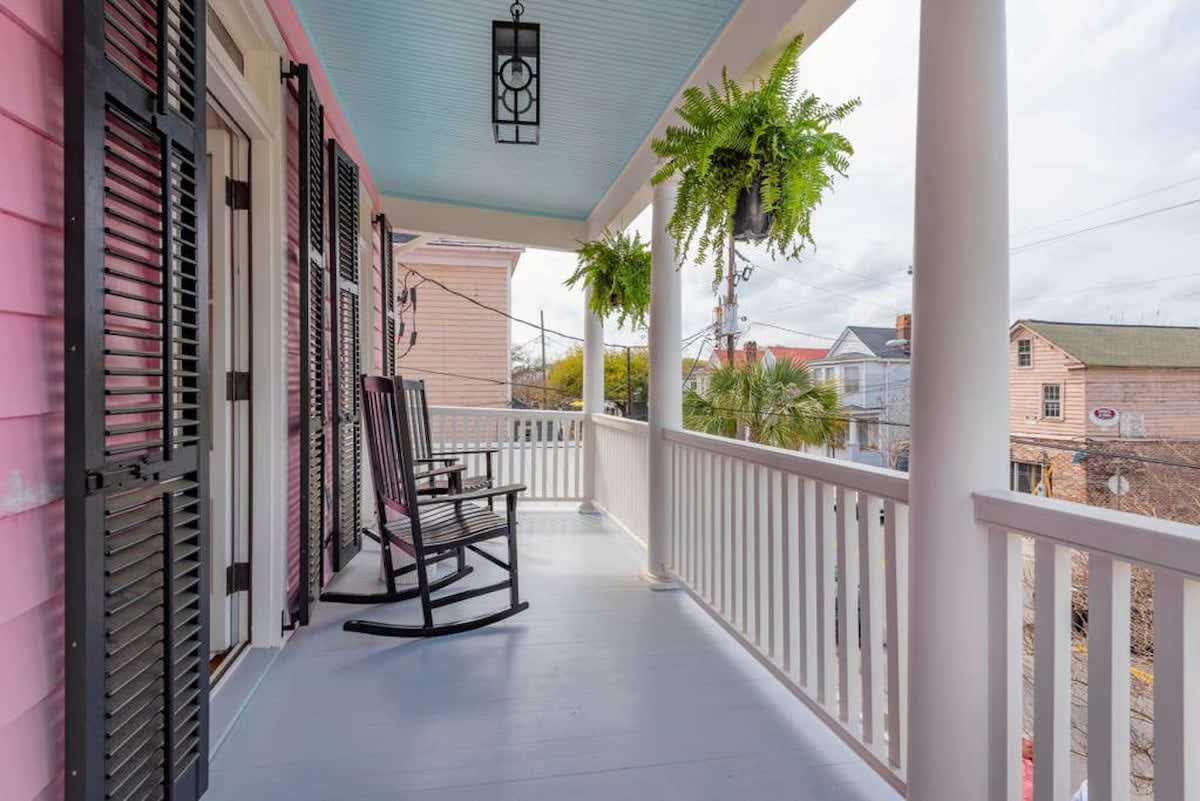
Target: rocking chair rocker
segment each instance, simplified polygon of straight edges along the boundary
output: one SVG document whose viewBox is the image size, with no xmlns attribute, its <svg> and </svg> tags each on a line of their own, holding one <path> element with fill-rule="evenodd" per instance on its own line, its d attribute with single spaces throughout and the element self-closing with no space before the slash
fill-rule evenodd
<svg viewBox="0 0 1200 801">
<path fill-rule="evenodd" d="M 426 497 L 418 494 L 417 479 L 432 471 L 416 472 L 409 416 L 402 378 L 362 377 L 362 405 L 375 493 L 384 575 L 391 580 L 382 602 L 416 596 L 421 598 L 423 624 L 405 625 L 354 619 L 343 624 L 344 631 L 399 637 L 427 637 L 464 632 L 503 620 L 529 608 L 519 597 L 516 506 L 518 494 L 526 488 L 520 484 Z M 453 622 L 434 624 L 433 610 L 502 590 L 509 593 L 509 606 L 494 612 Z M 509 575 L 502 581 L 432 599 L 431 593 L 469 574 L 473 569 L 464 563 L 467 550 L 502 568 Z M 430 582 L 428 567 L 449 557 L 458 559 L 457 572 Z M 508 548 L 507 562 L 480 547 L 483 542 L 506 536 Z M 418 587 L 403 591 L 394 590 L 394 577 L 411 569 L 417 573 Z M 473 502 L 504 496 L 507 510 L 503 517 Z M 414 565 L 396 570 L 392 564 L 392 545 L 413 557 Z M 461 465 L 439 468 L 451 476 L 463 469 Z"/>
</svg>

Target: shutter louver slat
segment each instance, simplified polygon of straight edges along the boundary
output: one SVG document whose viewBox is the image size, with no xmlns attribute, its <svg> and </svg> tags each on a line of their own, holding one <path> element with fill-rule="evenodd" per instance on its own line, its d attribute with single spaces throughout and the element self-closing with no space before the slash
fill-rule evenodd
<svg viewBox="0 0 1200 801">
<path fill-rule="evenodd" d="M 324 422 L 326 413 L 325 344 L 324 175 L 324 137 L 323 110 L 307 67 L 297 64 L 299 119 L 298 153 L 300 274 L 300 516 L 300 584 L 298 617 L 301 625 L 309 623 L 312 604 L 319 595 L 323 577 L 323 547 L 325 527 L 325 486 L 326 452 Z"/>
<path fill-rule="evenodd" d="M 334 519 L 335 523 L 334 570 L 342 570 L 361 549 L 361 484 L 362 478 L 360 376 L 362 372 L 361 355 L 361 317 L 359 287 L 359 213 L 360 203 L 358 166 L 335 140 L 329 140 L 330 247 L 335 259 L 332 271 L 336 299 L 333 323 L 335 347 L 332 382 L 334 393 Z"/>
<path fill-rule="evenodd" d="M 208 643 L 207 572 L 207 447 L 209 376 L 207 290 L 204 92 L 203 0 L 85 0 L 64 19 L 64 73 L 72 77 L 64 98 L 67 205 L 67 571 L 67 801 L 196 801 L 207 787 Z"/>
</svg>

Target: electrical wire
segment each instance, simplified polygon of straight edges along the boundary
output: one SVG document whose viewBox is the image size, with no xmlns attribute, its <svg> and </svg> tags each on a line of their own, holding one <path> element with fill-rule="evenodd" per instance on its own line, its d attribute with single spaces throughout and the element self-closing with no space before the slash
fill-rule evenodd
<svg viewBox="0 0 1200 801">
<path fill-rule="evenodd" d="M 751 320 L 751 326 L 757 325 L 799 335 L 833 342 L 837 341 L 838 337 L 832 337 L 796 329 L 772 323 L 755 320 Z"/>
<path fill-rule="evenodd" d="M 1089 209 L 1070 216 L 1020 229 L 1015 234 L 1024 234 L 1080 219 L 1100 211 L 1106 210 L 1173 189 L 1182 186 L 1200 181 L 1200 176 L 1195 176 L 1114 201 L 1107 204 Z"/>
<path fill-rule="evenodd" d="M 1018 254 L 1052 243 L 1091 232 L 1108 228 L 1190 206 L 1200 204 L 1200 197 L 1183 202 L 1158 208 L 1121 218 L 1116 219 L 1057 235 L 1011 247 L 1009 253 Z"/>
</svg>

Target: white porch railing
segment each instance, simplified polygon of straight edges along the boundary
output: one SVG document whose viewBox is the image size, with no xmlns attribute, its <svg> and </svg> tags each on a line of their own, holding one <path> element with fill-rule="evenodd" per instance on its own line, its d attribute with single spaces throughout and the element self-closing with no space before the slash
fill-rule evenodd
<svg viewBox="0 0 1200 801">
<path fill-rule="evenodd" d="M 540 501 L 577 501 L 582 499 L 583 417 L 580 412 L 433 406 L 429 409 L 433 450 L 495 448 L 498 452 L 492 455 L 494 476 L 499 484 L 522 483 L 528 486 L 523 498 Z M 468 475 L 482 475 L 486 468 L 486 456 L 473 455 L 466 458 Z"/>
<path fill-rule="evenodd" d="M 904 793 L 907 614 L 907 476 L 900 473 L 690 432 L 667 432 L 672 447 L 674 501 L 670 567 L 676 580 L 766 666 L 899 791 Z M 857 609 L 857 615 L 840 614 L 845 609 Z"/>
<path fill-rule="evenodd" d="M 647 423 L 605 415 L 593 415 L 596 451 L 599 455 L 596 466 L 595 504 L 644 544 L 648 535 L 648 453 L 649 431 Z"/>
<path fill-rule="evenodd" d="M 1071 773 L 1073 683 L 1086 683 L 1086 754 L 1089 798 L 1129 799 L 1131 763 L 1131 568 L 1143 567 L 1153 571 L 1153 663 L 1150 671 L 1134 668 L 1153 688 L 1152 725 L 1142 716 L 1133 725 L 1153 741 L 1153 794 L 1156 799 L 1192 799 L 1200 796 L 1200 527 L 1005 491 L 976 494 L 975 515 L 991 532 L 990 622 L 992 794 L 992 799 L 1020 799 L 1020 742 L 1023 710 L 1024 626 L 1028 619 L 1023 608 L 1024 537 L 1033 541 L 1033 727 L 1035 799 L 1070 799 L 1075 789 Z M 1087 640 L 1073 643 L 1071 552 L 1087 554 Z M 1086 654 L 1073 666 L 1073 656 L 1081 651 Z"/>
</svg>

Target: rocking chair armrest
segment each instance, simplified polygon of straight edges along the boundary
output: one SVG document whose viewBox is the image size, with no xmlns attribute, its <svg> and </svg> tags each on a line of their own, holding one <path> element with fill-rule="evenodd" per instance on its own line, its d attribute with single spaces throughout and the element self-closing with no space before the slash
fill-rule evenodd
<svg viewBox="0 0 1200 801">
<path fill-rule="evenodd" d="M 475 449 L 451 450 L 436 451 L 431 454 L 432 457 L 445 457 L 461 455 L 492 454 L 500 452 L 498 448 L 479 448 Z"/>
<path fill-rule="evenodd" d="M 447 476 L 465 471 L 466 466 L 461 464 L 456 464 L 414 472 L 414 478 L 418 481 L 445 475 Z"/>
<path fill-rule="evenodd" d="M 519 484 L 512 484 L 491 488 L 487 488 L 469 492 L 437 496 L 428 499 L 424 498 L 418 501 L 418 506 L 426 506 L 451 503 L 460 503 L 465 501 L 482 500 L 503 495 L 515 495 L 525 490 L 527 485 Z"/>
</svg>

